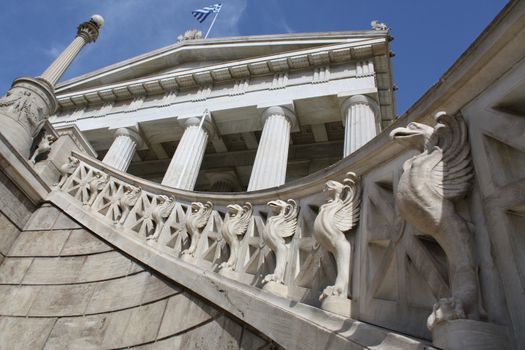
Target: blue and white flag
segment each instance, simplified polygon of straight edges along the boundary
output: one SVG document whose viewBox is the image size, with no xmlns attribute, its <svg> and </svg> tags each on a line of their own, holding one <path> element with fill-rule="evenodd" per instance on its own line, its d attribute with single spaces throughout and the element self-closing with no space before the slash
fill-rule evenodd
<svg viewBox="0 0 525 350">
<path fill-rule="evenodd" d="M 221 9 L 222 5 L 220 4 L 215 4 L 215 5 L 203 7 L 202 9 L 199 9 L 192 11 L 193 16 L 202 24 L 211 13 L 218 13 Z"/>
</svg>

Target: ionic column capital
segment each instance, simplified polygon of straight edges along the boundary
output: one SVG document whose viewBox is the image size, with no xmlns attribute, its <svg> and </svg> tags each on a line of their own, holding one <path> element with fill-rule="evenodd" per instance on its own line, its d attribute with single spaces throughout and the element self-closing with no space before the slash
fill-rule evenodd
<svg viewBox="0 0 525 350">
<path fill-rule="evenodd" d="M 266 121 L 267 118 L 274 115 L 279 115 L 283 116 L 287 119 L 290 124 L 291 128 L 295 127 L 297 123 L 297 119 L 294 112 L 290 109 L 286 107 L 282 106 L 273 106 L 265 109 L 262 113 L 261 117 L 261 121 L 263 125 Z"/>
<path fill-rule="evenodd" d="M 346 112 L 352 105 L 357 104 L 365 104 L 371 107 L 373 111 L 376 115 L 378 115 L 379 109 L 379 105 L 375 100 L 368 96 L 364 95 L 354 95 L 345 99 L 341 104 L 341 109 L 343 116 L 343 121 L 346 117 Z"/>
</svg>

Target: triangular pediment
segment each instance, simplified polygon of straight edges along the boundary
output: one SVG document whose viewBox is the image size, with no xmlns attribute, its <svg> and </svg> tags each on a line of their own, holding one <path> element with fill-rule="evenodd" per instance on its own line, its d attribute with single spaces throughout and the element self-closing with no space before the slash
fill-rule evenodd
<svg viewBox="0 0 525 350">
<path fill-rule="evenodd" d="M 247 37 L 237 37 L 210 39 L 188 40 L 141 55 L 66 81 L 57 86 L 56 91 L 58 95 L 73 94 L 82 91 L 87 91 L 107 86 L 111 87 L 139 80 L 172 75 L 176 74 L 180 75 L 186 72 L 193 74 L 203 70 L 224 66 L 230 66 L 235 63 L 256 61 L 266 58 L 277 58 L 295 53 L 327 47 L 346 45 L 358 47 L 372 43 L 385 42 L 389 33 L 382 31 L 357 31 L 355 32 L 267 35 Z M 229 72 L 228 78 L 234 79 L 253 72 L 250 68 L 248 72 Z M 194 78 L 197 84 L 201 83 L 198 76 Z M 202 79 L 207 79 L 204 73 Z"/>
</svg>

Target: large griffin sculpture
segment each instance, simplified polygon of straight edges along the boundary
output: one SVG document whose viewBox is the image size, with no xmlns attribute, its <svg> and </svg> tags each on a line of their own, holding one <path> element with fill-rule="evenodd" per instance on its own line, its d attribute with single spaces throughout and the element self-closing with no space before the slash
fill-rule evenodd
<svg viewBox="0 0 525 350">
<path fill-rule="evenodd" d="M 405 128 L 397 128 L 391 132 L 391 138 L 404 145 L 419 150 L 420 154 L 405 161 L 396 194 L 396 204 L 403 218 L 421 232 L 434 238 L 444 250 L 448 259 L 449 273 L 449 282 L 452 296 L 448 299 L 441 299 L 434 307 L 434 311 L 427 324 L 430 330 L 439 322 L 450 319 L 463 318 L 467 315 L 471 318 L 478 318 L 478 286 L 473 247 L 473 238 L 467 222 L 455 211 L 454 201 L 465 196 L 469 190 L 474 174 L 470 154 L 466 125 L 461 117 L 455 117 L 442 112 L 435 115 L 436 123 L 435 128 L 422 124 L 412 122 Z"/>
<path fill-rule="evenodd" d="M 119 200 L 119 207 L 121 211 L 119 223 L 121 225 L 123 225 L 131 209 L 137 202 L 140 197 L 141 191 L 142 191 L 141 187 L 136 187 L 128 185 L 125 185 L 124 193 Z"/>
<path fill-rule="evenodd" d="M 292 237 L 296 230 L 297 224 L 298 208 L 296 203 L 292 198 L 287 201 L 279 200 L 271 201 L 266 204 L 272 208 L 273 216 L 269 218 L 263 232 L 262 237 L 266 245 L 274 252 L 276 260 L 276 266 L 274 272 L 265 276 L 262 283 L 273 281 L 284 285 L 284 276 L 286 267 L 287 251 L 288 251 L 285 239 Z"/>
<path fill-rule="evenodd" d="M 324 190 L 330 198 L 328 202 L 320 207 L 320 211 L 314 222 L 314 236 L 321 246 L 333 254 L 336 262 L 337 274 L 335 285 L 326 287 L 321 296 L 320 299 L 331 296 L 347 298 L 349 286 L 349 275 L 351 259 L 351 246 L 344 233 L 355 227 L 359 219 L 360 207 L 360 188 L 358 184 L 358 178 L 355 174 L 350 172 L 344 180 L 343 184 L 336 181 L 328 181 Z"/>
<path fill-rule="evenodd" d="M 73 174 L 80 164 L 80 160 L 74 157 L 70 156 L 68 156 L 68 161 L 61 166 L 59 170 L 61 175 L 59 182 L 54 186 L 61 187 L 62 187 L 65 183 L 69 176 Z"/>
<path fill-rule="evenodd" d="M 187 219 L 185 224 L 188 235 L 191 237 L 191 242 L 190 247 L 182 252 L 183 255 L 188 255 L 194 257 L 201 234 L 203 228 L 204 229 L 212 213 L 213 205 L 209 200 L 205 204 L 198 202 L 193 202 L 191 205 L 191 210 L 190 214 Z"/>
<path fill-rule="evenodd" d="M 174 197 L 169 197 L 165 195 L 157 195 L 157 205 L 152 209 L 151 214 L 151 219 L 155 225 L 155 229 L 153 233 L 147 237 L 147 241 L 157 241 L 159 237 L 165 221 L 168 218 L 176 204 Z"/>
<path fill-rule="evenodd" d="M 246 202 L 243 206 L 235 204 L 229 205 L 227 206 L 228 212 L 224 220 L 222 227 L 222 235 L 230 248 L 230 256 L 227 262 L 223 262 L 220 266 L 221 269 L 225 269 L 234 270 L 238 259 L 238 253 L 240 244 L 239 239 L 246 231 L 252 215 L 253 209 L 250 203 Z"/>
</svg>

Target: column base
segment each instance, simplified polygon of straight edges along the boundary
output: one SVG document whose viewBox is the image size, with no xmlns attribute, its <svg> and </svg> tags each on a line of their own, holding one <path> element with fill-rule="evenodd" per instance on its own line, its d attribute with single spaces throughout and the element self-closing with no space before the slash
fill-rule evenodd
<svg viewBox="0 0 525 350">
<path fill-rule="evenodd" d="M 287 286 L 277 282 L 272 281 L 268 281 L 270 282 L 266 282 L 263 286 L 262 289 L 267 291 L 273 294 L 283 297 L 287 297 L 288 295 L 288 288 Z"/>
<path fill-rule="evenodd" d="M 327 311 L 346 317 L 350 318 L 351 314 L 351 299 L 343 298 L 335 296 L 326 296 L 321 301 L 321 308 L 326 311 Z"/>
<path fill-rule="evenodd" d="M 432 331 L 433 346 L 449 350 L 487 350 L 496 349 L 500 350 L 511 349 L 511 345 L 509 339 L 506 328 L 495 324 L 465 319 L 457 319 L 459 320 L 444 321 L 435 325 Z"/>
</svg>

